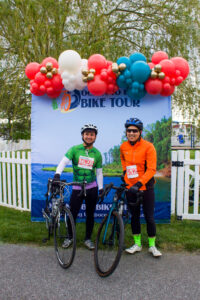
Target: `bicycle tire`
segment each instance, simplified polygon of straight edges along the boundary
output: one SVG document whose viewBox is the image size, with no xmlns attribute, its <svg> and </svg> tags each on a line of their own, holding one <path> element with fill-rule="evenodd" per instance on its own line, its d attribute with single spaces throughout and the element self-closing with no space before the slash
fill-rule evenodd
<svg viewBox="0 0 200 300">
<path fill-rule="evenodd" d="M 95 268 L 99 276 L 106 277 L 112 274 L 118 265 L 120 260 L 123 249 L 124 241 L 124 226 L 123 221 L 121 217 L 117 211 L 113 211 L 110 218 L 105 237 L 105 241 L 103 242 L 104 233 L 105 231 L 108 218 L 109 215 L 106 215 L 101 224 L 98 230 L 97 237 L 95 243 L 94 258 Z"/>
<path fill-rule="evenodd" d="M 60 219 L 56 218 L 56 220 L 54 224 L 54 243 L 56 255 L 58 261 L 61 267 L 65 269 L 70 267 L 73 262 L 75 256 L 76 248 L 76 236 L 75 225 L 73 217 L 71 212 L 69 208 L 65 207 L 63 207 L 60 211 Z M 71 225 L 72 233 L 72 238 L 70 238 L 72 241 L 71 245 L 67 248 L 63 248 L 64 239 L 69 238 L 68 225 Z"/>
</svg>

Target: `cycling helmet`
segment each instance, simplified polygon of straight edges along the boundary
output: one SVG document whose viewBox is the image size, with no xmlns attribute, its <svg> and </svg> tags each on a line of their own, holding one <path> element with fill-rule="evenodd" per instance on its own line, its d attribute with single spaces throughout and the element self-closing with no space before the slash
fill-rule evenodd
<svg viewBox="0 0 200 300">
<path fill-rule="evenodd" d="M 98 131 L 98 130 L 96 126 L 92 124 L 88 124 L 84 125 L 81 129 L 81 134 L 83 134 L 85 130 L 94 130 L 97 135 Z"/>
<path fill-rule="evenodd" d="M 125 128 L 127 128 L 132 125 L 132 126 L 136 126 L 138 129 L 142 131 L 143 129 L 143 125 L 142 121 L 137 118 L 131 118 L 127 120 L 125 124 Z"/>
</svg>

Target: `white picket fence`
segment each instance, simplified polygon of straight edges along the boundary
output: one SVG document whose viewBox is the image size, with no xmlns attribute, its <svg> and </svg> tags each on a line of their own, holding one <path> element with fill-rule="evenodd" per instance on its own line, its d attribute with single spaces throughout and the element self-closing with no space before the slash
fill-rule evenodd
<svg viewBox="0 0 200 300">
<path fill-rule="evenodd" d="M 195 151 L 195 159 L 190 159 L 190 151 L 180 150 L 176 151 L 172 151 L 172 163 L 171 186 L 171 213 L 182 219 L 200 220 L 199 196 L 200 178 L 199 170 L 200 162 L 200 151 Z M 26 151 L 20 152 L 11 152 L 4 152 L 0 153 L 0 205 L 11 207 L 17 209 L 31 211 L 31 157 L 29 151 L 26 158 Z M 193 166 L 193 171 L 189 166 Z"/>
<path fill-rule="evenodd" d="M 21 152 L 17 152 L 11 151 L 13 152 L 1 152 L 0 155 L 0 205 L 9 207 L 21 210 L 30 211 L 31 209 L 31 157 L 29 151 L 26 158 L 26 151 Z"/>
<path fill-rule="evenodd" d="M 200 151 L 195 151 L 195 159 L 191 159 L 189 150 L 180 150 L 176 151 L 172 151 L 172 166 L 171 189 L 171 213 L 176 213 L 177 217 L 181 219 L 200 220 L 199 194 L 200 180 L 199 168 L 200 164 Z M 193 165 L 193 169 L 189 168 Z"/>
</svg>

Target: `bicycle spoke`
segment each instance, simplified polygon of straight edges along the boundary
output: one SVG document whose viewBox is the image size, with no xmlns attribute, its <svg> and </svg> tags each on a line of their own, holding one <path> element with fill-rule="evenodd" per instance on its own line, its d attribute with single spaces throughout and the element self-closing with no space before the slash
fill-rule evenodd
<svg viewBox="0 0 200 300">
<path fill-rule="evenodd" d="M 72 263 L 74 258 L 76 247 L 75 225 L 74 224 L 73 218 L 69 209 L 65 208 L 66 209 L 63 209 L 60 215 L 60 219 L 55 223 L 54 230 L 54 239 L 56 255 L 59 263 L 63 268 L 68 268 Z M 67 243 L 70 239 L 70 243 L 67 244 Z"/>
<path fill-rule="evenodd" d="M 113 212 L 108 223 L 108 216 L 104 219 L 99 229 L 95 246 L 95 264 L 97 272 L 101 276 L 108 276 L 114 271 L 118 264 L 120 259 L 123 248 L 123 240 L 124 236 L 123 227 L 123 223 L 121 217 L 115 212 Z"/>
</svg>

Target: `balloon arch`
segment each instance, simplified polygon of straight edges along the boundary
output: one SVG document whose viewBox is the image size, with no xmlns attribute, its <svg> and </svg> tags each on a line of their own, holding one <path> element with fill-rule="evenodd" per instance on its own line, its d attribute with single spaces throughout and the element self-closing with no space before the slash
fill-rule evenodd
<svg viewBox="0 0 200 300">
<path fill-rule="evenodd" d="M 169 59 L 167 53 L 162 51 L 154 52 L 151 62 L 147 63 L 146 57 L 141 53 L 136 52 L 127 57 L 120 57 L 116 63 L 109 61 L 103 56 L 99 54 L 95 54 L 86 59 L 81 59 L 80 55 L 75 50 L 66 50 L 60 54 L 58 61 L 52 57 L 48 57 L 43 60 L 41 64 L 34 62 L 29 63 L 26 67 L 25 72 L 26 76 L 30 79 L 30 90 L 33 95 L 40 96 L 46 94 L 51 98 L 57 98 L 64 88 L 69 91 L 78 90 L 82 90 L 87 86 L 90 93 L 96 96 L 100 96 L 106 94 L 114 94 L 120 88 L 126 90 L 126 94 L 132 99 L 138 100 L 145 96 L 146 92 L 152 95 L 170 96 L 174 92 L 175 88 L 185 80 L 189 73 L 189 66 L 187 61 L 181 57 L 174 57 Z"/>
</svg>

